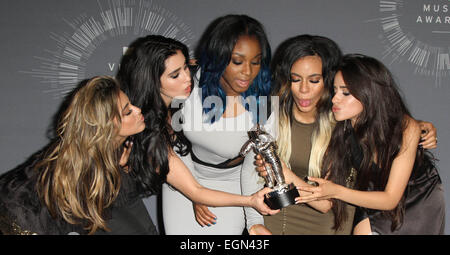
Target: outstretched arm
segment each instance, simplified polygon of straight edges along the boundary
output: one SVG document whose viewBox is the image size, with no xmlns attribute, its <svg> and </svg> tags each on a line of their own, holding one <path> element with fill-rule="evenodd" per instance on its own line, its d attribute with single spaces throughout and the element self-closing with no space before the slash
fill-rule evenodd
<svg viewBox="0 0 450 255">
<path fill-rule="evenodd" d="M 408 125 L 403 134 L 403 142 L 399 153 L 393 161 L 387 184 L 384 191 L 361 191 L 350 189 L 327 180 L 318 178 L 308 178 L 320 184 L 318 187 L 300 187 L 301 190 L 312 192 L 309 196 L 299 198 L 298 202 L 308 202 L 320 199 L 324 199 L 335 198 L 356 205 L 367 208 L 381 210 L 392 210 L 397 206 L 403 194 L 411 174 L 413 167 L 420 135 L 420 126 L 415 120 L 409 119 Z"/>
<path fill-rule="evenodd" d="M 167 182 L 183 193 L 185 195 L 194 202 L 209 206 L 249 206 L 254 208 L 264 215 L 277 213 L 280 210 L 271 210 L 264 202 L 264 195 L 272 190 L 266 188 L 261 190 L 251 196 L 243 196 L 209 189 L 202 186 L 198 183 L 178 156 L 171 150 L 169 154 L 169 168 L 170 170 L 167 176 Z"/>
</svg>

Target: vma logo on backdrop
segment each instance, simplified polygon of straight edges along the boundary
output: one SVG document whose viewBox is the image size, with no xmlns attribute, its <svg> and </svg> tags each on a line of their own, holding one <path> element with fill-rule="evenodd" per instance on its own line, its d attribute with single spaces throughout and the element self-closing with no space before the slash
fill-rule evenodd
<svg viewBox="0 0 450 255">
<path fill-rule="evenodd" d="M 413 65 L 415 74 L 427 76 L 434 78 L 436 85 L 441 86 L 444 79 L 450 77 L 450 0 L 417 0 L 411 1 L 395 0 L 393 1 L 379 1 L 379 10 L 380 18 L 375 20 L 380 23 L 383 32 L 381 36 L 385 49 L 383 53 L 383 58 L 390 59 L 391 63 L 398 62 L 407 62 Z"/>
<path fill-rule="evenodd" d="M 75 87 L 81 80 L 98 75 L 107 75 L 114 76 L 119 68 L 120 59 L 130 43 L 139 37 L 151 34 L 158 34 L 177 39 L 184 43 L 190 48 L 194 36 L 189 26 L 184 23 L 174 14 L 150 0 L 98 0 L 98 9 L 87 7 L 89 14 L 85 13 L 71 19 L 62 20 L 67 26 L 66 32 L 58 34 L 51 32 L 50 36 L 55 42 L 55 49 L 46 51 L 47 57 L 36 57 L 39 61 L 38 67 L 30 71 L 24 71 L 50 86 L 44 91 L 52 94 L 57 98 L 63 97 Z"/>
</svg>

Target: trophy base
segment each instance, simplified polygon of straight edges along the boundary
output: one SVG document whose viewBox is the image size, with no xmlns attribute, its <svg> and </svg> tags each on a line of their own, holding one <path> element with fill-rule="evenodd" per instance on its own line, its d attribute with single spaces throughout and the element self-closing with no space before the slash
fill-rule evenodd
<svg viewBox="0 0 450 255">
<path fill-rule="evenodd" d="M 286 189 L 280 190 L 276 190 L 266 194 L 265 197 L 264 201 L 271 209 L 275 210 L 283 208 L 290 205 L 295 204 L 295 198 L 300 196 L 295 186 L 292 183 L 288 185 Z"/>
</svg>

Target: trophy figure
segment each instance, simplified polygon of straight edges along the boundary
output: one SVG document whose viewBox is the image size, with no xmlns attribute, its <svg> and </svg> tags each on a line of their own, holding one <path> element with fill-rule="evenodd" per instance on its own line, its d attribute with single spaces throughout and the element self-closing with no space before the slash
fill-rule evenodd
<svg viewBox="0 0 450 255">
<path fill-rule="evenodd" d="M 267 164 L 268 162 L 271 167 L 266 166 L 267 174 L 264 178 L 268 187 L 275 190 L 265 195 L 265 203 L 272 209 L 279 209 L 295 203 L 295 198 L 299 196 L 299 194 L 296 188 L 293 184 L 286 184 L 282 169 L 282 165 L 277 152 L 277 147 L 275 139 L 271 135 L 260 128 L 259 124 L 256 125 L 256 130 L 250 130 L 248 133 L 250 139 L 245 143 L 240 152 L 240 156 L 245 156 L 252 148 L 256 154 L 260 154 Z"/>
</svg>

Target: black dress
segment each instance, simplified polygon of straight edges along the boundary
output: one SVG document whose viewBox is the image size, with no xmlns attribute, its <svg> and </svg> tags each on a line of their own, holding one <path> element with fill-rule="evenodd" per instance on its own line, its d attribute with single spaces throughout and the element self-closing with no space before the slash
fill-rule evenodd
<svg viewBox="0 0 450 255">
<path fill-rule="evenodd" d="M 416 158 L 412 173 L 402 198 L 399 203 L 403 208 L 403 220 L 397 228 L 392 231 L 392 220 L 382 211 L 358 207 L 355 212 L 354 225 L 368 217 L 370 221 L 371 229 L 373 234 L 392 235 L 436 235 L 444 233 L 445 221 L 445 206 L 444 193 L 440 177 L 432 159 L 429 154 L 424 154 L 420 159 Z M 363 153 L 353 134 L 349 136 L 351 143 L 352 161 L 355 169 L 358 169 L 362 161 Z M 377 172 L 381 171 L 377 165 L 373 162 L 372 167 L 372 171 Z M 368 191 L 373 190 L 373 183 L 369 183 Z"/>
<path fill-rule="evenodd" d="M 144 204 L 137 191 L 134 179 L 128 174 L 122 172 L 121 177 L 121 187 L 118 196 L 109 210 L 107 210 L 107 227 L 111 229 L 109 232 L 102 230 L 96 231 L 95 235 L 158 235 L 156 228 L 152 221 Z"/>
<path fill-rule="evenodd" d="M 61 217 L 53 218 L 50 214 L 45 205 L 39 199 L 35 186 L 38 178 L 38 174 L 34 167 L 42 158 L 43 152 L 41 151 L 33 155 L 24 163 L 18 166 L 14 169 L 0 176 L 0 230 L 1 234 L 6 234 L 27 235 L 34 234 L 55 235 L 78 234 L 87 234 L 88 232 L 84 230 L 81 224 L 72 225 L 68 223 Z M 111 207 L 106 210 L 107 225 L 110 231 L 98 230 L 94 233 L 99 235 L 111 234 L 158 234 L 156 229 L 143 203 L 142 199 L 138 196 L 133 179 L 128 174 L 122 173 L 122 179 L 121 188 L 118 196 Z"/>
</svg>

